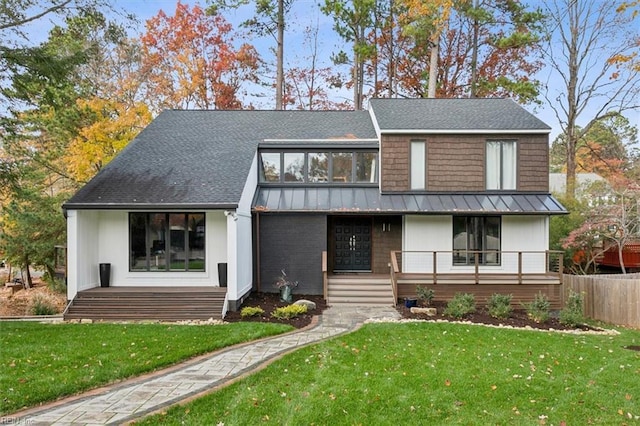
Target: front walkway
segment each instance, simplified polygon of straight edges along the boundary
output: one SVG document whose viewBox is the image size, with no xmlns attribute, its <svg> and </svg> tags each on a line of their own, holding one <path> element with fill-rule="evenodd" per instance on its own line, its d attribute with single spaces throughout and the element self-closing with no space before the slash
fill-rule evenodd
<svg viewBox="0 0 640 426">
<path fill-rule="evenodd" d="M 8 416 L 18 424 L 41 425 L 92 425 L 121 424 L 205 393 L 231 382 L 254 371 L 280 356 L 302 346 L 355 330 L 368 319 L 399 318 L 397 311 L 392 307 L 370 306 L 333 306 L 325 310 L 316 325 L 296 332 L 231 347 L 156 373 L 97 390 L 42 407 L 35 408 Z"/>
</svg>

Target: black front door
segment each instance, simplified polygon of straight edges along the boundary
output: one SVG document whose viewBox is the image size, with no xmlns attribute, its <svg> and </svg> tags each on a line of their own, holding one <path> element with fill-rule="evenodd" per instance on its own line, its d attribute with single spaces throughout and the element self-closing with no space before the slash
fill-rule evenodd
<svg viewBox="0 0 640 426">
<path fill-rule="evenodd" d="M 371 271 L 371 265 L 372 227 L 370 218 L 348 217 L 334 217 L 333 225 L 334 233 L 334 271 L 346 272 L 347 271 Z"/>
</svg>

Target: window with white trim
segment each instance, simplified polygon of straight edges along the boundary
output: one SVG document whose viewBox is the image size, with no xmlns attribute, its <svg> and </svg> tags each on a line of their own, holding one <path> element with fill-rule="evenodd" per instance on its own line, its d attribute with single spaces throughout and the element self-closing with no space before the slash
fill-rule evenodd
<svg viewBox="0 0 640 426">
<path fill-rule="evenodd" d="M 517 145 L 516 141 L 487 141 L 486 146 L 486 160 L 485 164 L 486 186 L 486 190 L 515 190 L 517 183 Z"/>
<path fill-rule="evenodd" d="M 410 190 L 426 190 L 426 141 L 422 140 L 412 140 L 410 143 Z"/>
</svg>

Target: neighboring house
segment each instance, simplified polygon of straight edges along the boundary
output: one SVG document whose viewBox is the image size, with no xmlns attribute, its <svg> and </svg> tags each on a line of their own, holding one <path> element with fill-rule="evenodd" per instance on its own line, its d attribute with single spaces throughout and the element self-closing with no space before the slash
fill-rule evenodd
<svg viewBox="0 0 640 426">
<path fill-rule="evenodd" d="M 78 292 L 99 286 L 98 263 L 112 264 L 111 287 L 219 287 L 218 264 L 227 264 L 227 308 L 236 310 L 250 290 L 275 291 L 273 283 L 282 270 L 299 283 L 296 294 L 327 294 L 327 277 L 346 276 L 382 279 L 390 289 L 390 268 L 432 279 L 455 276 L 465 279 L 487 273 L 522 281 L 522 276 L 544 276 L 548 271 L 549 216 L 567 212 L 549 193 L 548 152 L 549 127 L 510 99 L 373 99 L 367 111 L 164 111 L 118 156 L 64 205 L 68 224 L 68 299 L 73 299 Z M 393 296 L 400 297 L 403 291 L 394 280 Z"/>
<path fill-rule="evenodd" d="M 595 173 L 576 173 L 576 185 L 578 197 L 581 197 L 588 188 L 595 182 L 606 182 L 606 179 Z M 566 188 L 566 173 L 550 173 L 549 178 L 549 188 L 552 193 L 557 194 L 564 195 Z"/>
</svg>

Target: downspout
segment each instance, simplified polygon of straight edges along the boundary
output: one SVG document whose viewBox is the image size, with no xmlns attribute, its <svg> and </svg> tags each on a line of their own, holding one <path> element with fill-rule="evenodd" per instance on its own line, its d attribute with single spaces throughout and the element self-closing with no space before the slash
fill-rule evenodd
<svg viewBox="0 0 640 426">
<path fill-rule="evenodd" d="M 260 214 L 256 210 L 256 277 L 257 291 L 260 292 L 261 290 L 261 277 L 260 260 L 261 256 L 260 249 Z"/>
</svg>

